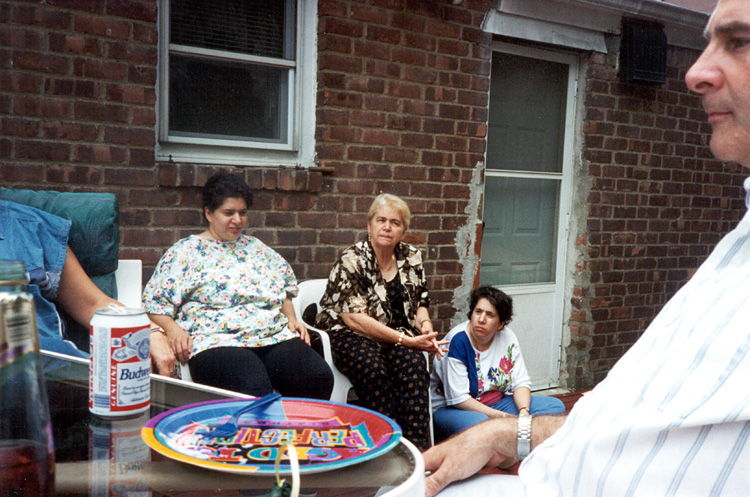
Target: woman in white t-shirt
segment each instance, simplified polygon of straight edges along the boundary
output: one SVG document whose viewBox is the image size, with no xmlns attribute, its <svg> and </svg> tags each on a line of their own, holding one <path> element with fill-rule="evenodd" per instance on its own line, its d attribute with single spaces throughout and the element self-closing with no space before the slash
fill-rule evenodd
<svg viewBox="0 0 750 497">
<path fill-rule="evenodd" d="M 503 292 L 493 287 L 483 286 L 473 290 L 470 299 L 469 321 L 453 329 L 445 338 L 450 341 L 448 356 L 439 361 L 435 360 L 430 385 L 433 413 L 433 423 L 439 435 L 449 436 L 489 418 L 517 416 L 522 411 L 533 415 L 565 412 L 564 404 L 557 398 L 531 395 L 530 388 L 531 383 L 516 336 L 507 326 L 513 314 L 512 299 Z"/>
</svg>

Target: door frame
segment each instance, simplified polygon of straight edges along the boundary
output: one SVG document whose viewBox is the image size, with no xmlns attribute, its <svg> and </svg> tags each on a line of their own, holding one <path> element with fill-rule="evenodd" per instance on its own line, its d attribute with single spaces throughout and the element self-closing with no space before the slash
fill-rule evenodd
<svg viewBox="0 0 750 497">
<path fill-rule="evenodd" d="M 493 57 L 496 52 L 566 64 L 568 68 L 568 78 L 562 160 L 562 171 L 558 173 L 521 172 L 505 170 L 484 170 L 485 177 L 490 176 L 517 178 L 551 179 L 560 181 L 559 208 L 557 219 L 555 274 L 555 283 L 512 285 L 493 285 L 509 295 L 554 294 L 552 339 L 550 345 L 550 357 L 549 370 L 553 375 L 548 378 L 534 378 L 533 390 L 558 387 L 562 370 L 561 359 L 563 345 L 565 300 L 566 289 L 567 259 L 571 226 L 571 211 L 575 156 L 576 133 L 578 118 L 578 81 L 581 62 L 578 56 L 571 53 L 524 46 L 494 40 L 491 47 Z"/>
</svg>

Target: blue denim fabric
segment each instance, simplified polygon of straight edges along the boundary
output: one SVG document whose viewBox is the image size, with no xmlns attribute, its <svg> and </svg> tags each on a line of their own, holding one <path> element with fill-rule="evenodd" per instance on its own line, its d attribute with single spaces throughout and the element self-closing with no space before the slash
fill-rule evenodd
<svg viewBox="0 0 750 497">
<path fill-rule="evenodd" d="M 462 431 L 487 419 L 486 415 L 476 412 L 453 407 L 442 407 L 433 412 L 433 424 L 439 435 L 446 437 Z M 534 415 L 553 414 L 565 412 L 564 404 L 558 398 L 546 396 L 531 396 L 530 414 Z M 512 396 L 508 395 L 496 403 L 489 405 L 493 409 L 517 416 L 518 412 Z"/>
<path fill-rule="evenodd" d="M 41 349 L 87 358 L 88 354 L 79 350 L 70 342 L 64 339 L 59 315 L 51 300 L 56 297 L 60 279 L 66 256 L 68 236 L 71 222 L 37 209 L 12 202 L 0 200 L 0 258 L 7 259 L 23 260 L 27 271 L 33 279 L 44 286 L 44 297 L 38 285 L 33 283 L 26 285 L 25 290 L 33 295 Z M 43 270 L 45 277 L 40 276 Z"/>
</svg>

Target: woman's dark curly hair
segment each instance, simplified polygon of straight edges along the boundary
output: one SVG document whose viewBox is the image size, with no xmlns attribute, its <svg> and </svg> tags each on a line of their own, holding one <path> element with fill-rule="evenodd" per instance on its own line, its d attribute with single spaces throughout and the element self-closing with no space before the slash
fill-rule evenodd
<svg viewBox="0 0 750 497">
<path fill-rule="evenodd" d="M 241 179 L 234 175 L 227 173 L 216 173 L 207 180 L 202 190 L 202 203 L 204 208 L 208 208 L 211 213 L 222 205 L 227 198 L 242 198 L 245 202 L 248 208 L 252 205 L 253 196 L 249 186 Z"/>
<path fill-rule="evenodd" d="M 512 298 L 500 290 L 490 286 L 483 286 L 473 289 L 470 295 L 470 310 L 467 315 L 470 320 L 475 308 L 480 299 L 485 298 L 495 307 L 500 321 L 507 325 L 512 320 L 513 308 Z"/>
</svg>

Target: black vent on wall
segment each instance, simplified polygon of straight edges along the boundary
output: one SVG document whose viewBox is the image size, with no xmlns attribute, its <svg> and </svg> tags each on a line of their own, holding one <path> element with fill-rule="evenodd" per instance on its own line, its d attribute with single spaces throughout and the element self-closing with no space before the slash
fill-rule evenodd
<svg viewBox="0 0 750 497">
<path fill-rule="evenodd" d="M 661 24 L 632 19 L 624 18 L 620 51 L 619 70 L 620 78 L 622 82 L 650 85 L 659 85 L 665 83 L 666 77 L 667 39 Z"/>
</svg>

